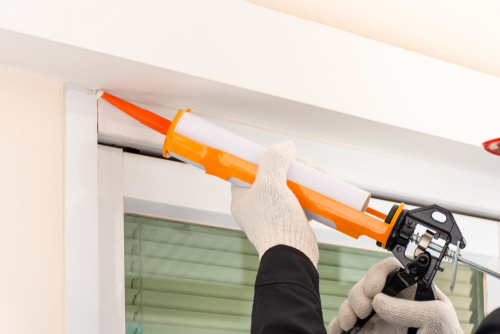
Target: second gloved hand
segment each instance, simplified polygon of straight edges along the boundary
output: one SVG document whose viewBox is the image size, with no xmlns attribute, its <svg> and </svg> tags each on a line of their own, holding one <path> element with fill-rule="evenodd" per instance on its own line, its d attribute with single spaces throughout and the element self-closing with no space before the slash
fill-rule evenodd
<svg viewBox="0 0 500 334">
<path fill-rule="evenodd" d="M 250 189 L 240 188 L 234 185 L 231 186 L 232 194 L 231 212 L 249 239 L 255 246 L 261 258 L 268 249 L 277 245 L 286 245 L 298 249 L 308 257 L 316 267 L 319 255 L 317 241 L 304 212 L 293 192 L 288 188 L 286 175 L 289 168 L 296 159 L 295 152 L 295 146 L 292 142 L 287 141 L 268 148 L 262 156 L 258 169 L 255 181 Z M 311 165 L 305 158 L 297 158 L 300 162 Z M 315 167 L 319 170 L 326 172 L 325 168 Z"/>
<path fill-rule="evenodd" d="M 413 301 L 416 290 L 416 285 L 403 290 L 396 298 L 382 293 L 388 275 L 400 269 L 401 265 L 396 258 L 387 258 L 371 268 L 364 277 L 349 292 L 348 300 L 341 305 L 339 312 L 339 317 L 333 319 L 329 326 L 329 334 L 338 334 L 351 329 L 359 318 L 364 319 L 375 309 L 376 315 L 357 333 L 362 334 L 406 334 L 409 327 L 418 328 L 417 334 L 442 334 L 446 333 L 457 334 L 463 334 L 455 311 L 449 299 L 434 285 L 435 301 Z"/>
</svg>

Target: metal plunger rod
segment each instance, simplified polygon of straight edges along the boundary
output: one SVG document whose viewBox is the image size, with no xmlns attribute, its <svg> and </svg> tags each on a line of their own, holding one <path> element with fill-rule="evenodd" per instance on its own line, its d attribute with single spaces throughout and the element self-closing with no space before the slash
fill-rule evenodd
<svg viewBox="0 0 500 334">
<path fill-rule="evenodd" d="M 463 258 L 460 254 L 458 257 L 458 262 L 460 262 L 478 270 L 482 272 L 492 276 L 498 279 L 500 279 L 500 273 L 493 271 L 478 264 L 465 258 Z"/>
<path fill-rule="evenodd" d="M 459 254 L 457 257 L 458 262 L 462 263 L 478 270 L 484 273 L 492 276 L 500 280 L 500 273 L 494 271 L 480 265 L 470 260 L 465 258 Z M 444 247 L 432 241 L 428 246 L 428 248 L 437 252 L 440 253 Z M 447 258 L 454 259 L 455 255 L 455 251 L 448 248 L 445 255 Z M 411 242 L 412 241 L 418 244 L 421 238 L 418 234 L 414 234 L 411 238 Z"/>
</svg>

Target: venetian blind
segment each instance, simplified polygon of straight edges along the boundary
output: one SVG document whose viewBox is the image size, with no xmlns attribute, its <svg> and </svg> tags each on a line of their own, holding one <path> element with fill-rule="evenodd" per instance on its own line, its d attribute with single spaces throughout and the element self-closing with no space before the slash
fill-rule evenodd
<svg viewBox="0 0 500 334">
<path fill-rule="evenodd" d="M 126 322 L 127 333 L 162 334 L 234 334 L 249 333 L 253 296 L 253 287 L 259 263 L 257 252 L 243 232 L 129 215 L 125 215 Z M 362 278 L 370 267 L 390 255 L 390 253 L 374 252 L 338 246 L 319 244 L 320 256 L 318 268 L 320 279 L 320 290 L 324 319 L 326 328 L 330 320 L 338 315 L 338 309 L 355 283 Z M 465 267 L 460 267 L 454 294 L 448 294 L 451 275 L 451 267 L 437 275 L 435 283 L 453 302 L 464 332 L 471 333 L 478 321 L 482 320 L 482 289 L 480 273 Z"/>
</svg>

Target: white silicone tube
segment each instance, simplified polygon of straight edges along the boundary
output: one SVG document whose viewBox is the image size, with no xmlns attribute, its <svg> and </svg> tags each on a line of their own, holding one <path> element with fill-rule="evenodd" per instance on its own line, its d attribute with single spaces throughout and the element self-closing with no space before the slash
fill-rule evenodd
<svg viewBox="0 0 500 334">
<path fill-rule="evenodd" d="M 174 130 L 178 134 L 210 147 L 229 153 L 258 166 L 265 149 L 266 148 L 235 134 L 208 121 L 189 113 L 185 113 Z M 370 198 L 370 193 L 349 184 L 301 163 L 297 161 L 292 164 L 287 174 L 289 180 L 299 184 L 346 205 L 359 211 L 365 211 L 368 205 Z M 239 186 L 250 186 L 239 180 L 232 178 L 229 181 Z M 176 157 L 203 169 L 204 167 L 173 154 Z M 312 218 L 319 221 L 319 219 L 311 212 L 305 212 Z M 326 222 L 320 221 L 330 226 L 332 225 L 330 221 Z"/>
</svg>

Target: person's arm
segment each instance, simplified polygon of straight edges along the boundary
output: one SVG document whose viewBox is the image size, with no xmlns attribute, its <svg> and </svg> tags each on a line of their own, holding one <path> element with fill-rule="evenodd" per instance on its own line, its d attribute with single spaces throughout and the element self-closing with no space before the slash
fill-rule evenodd
<svg viewBox="0 0 500 334">
<path fill-rule="evenodd" d="M 263 255 L 256 280 L 251 330 L 251 334 L 282 334 L 299 333 L 326 334 L 322 313 L 319 291 L 319 277 L 316 269 L 308 257 L 298 250 L 287 245 L 279 245 L 271 248 Z"/>
<path fill-rule="evenodd" d="M 500 333 L 500 308 L 492 312 L 483 320 L 478 328 L 475 333 L 478 334 L 496 334 Z"/>
<path fill-rule="evenodd" d="M 287 186 L 287 171 L 295 159 L 295 147 L 292 142 L 284 142 L 267 149 L 261 159 L 255 181 L 250 189 L 239 188 L 233 185 L 231 209 L 233 215 L 257 250 L 261 261 L 256 279 L 251 334 L 326 334 L 319 293 L 319 277 L 316 269 L 319 253 L 316 239 L 303 210 L 295 196 Z M 309 164 L 304 158 L 300 160 L 304 163 Z M 323 167 L 318 169 L 324 171 Z"/>
</svg>

